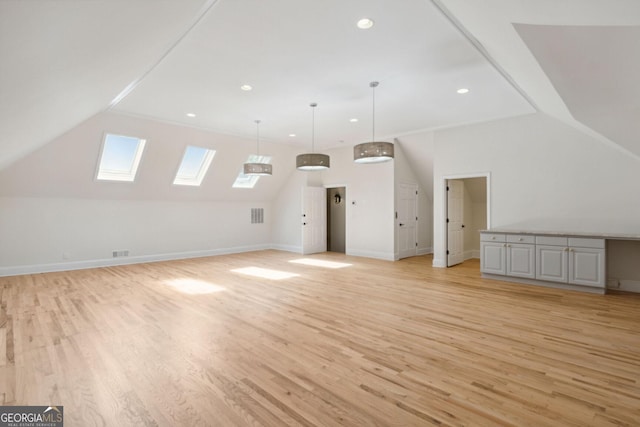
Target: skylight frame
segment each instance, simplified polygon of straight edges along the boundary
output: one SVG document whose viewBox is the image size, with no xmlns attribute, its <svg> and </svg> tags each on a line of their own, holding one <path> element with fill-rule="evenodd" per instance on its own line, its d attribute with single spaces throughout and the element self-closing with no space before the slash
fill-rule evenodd
<svg viewBox="0 0 640 427">
<path fill-rule="evenodd" d="M 261 177 L 260 175 L 245 175 L 242 167 L 237 177 L 232 186 L 232 188 L 249 189 L 253 189 Z M 246 163 L 264 163 L 271 164 L 271 156 L 257 155 L 253 154 L 248 156 Z"/>
<path fill-rule="evenodd" d="M 147 141 L 146 139 L 127 135 L 105 132 L 103 139 L 97 166 L 95 179 L 99 181 L 128 182 L 134 182 L 137 174 Z M 138 141 L 131 160 L 131 167 L 127 170 L 107 169 L 103 167 L 103 161 L 106 157 L 105 152 L 110 137 L 133 139 Z"/>
<path fill-rule="evenodd" d="M 180 163 L 176 172 L 173 184 L 183 186 L 200 186 L 209 169 L 216 152 L 214 149 L 192 145 L 188 145 L 185 149 Z M 182 168 L 190 148 L 193 148 L 205 150 L 205 153 L 202 159 L 197 173 L 191 177 L 186 176 L 184 177 L 179 177 L 180 171 Z"/>
</svg>

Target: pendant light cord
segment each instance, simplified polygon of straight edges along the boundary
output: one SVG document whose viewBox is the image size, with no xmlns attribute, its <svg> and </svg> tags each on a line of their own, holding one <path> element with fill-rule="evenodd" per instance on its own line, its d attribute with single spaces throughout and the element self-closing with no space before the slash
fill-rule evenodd
<svg viewBox="0 0 640 427">
<path fill-rule="evenodd" d="M 260 120 L 255 120 L 255 122 L 257 126 L 257 154 L 258 158 L 260 156 L 259 151 L 259 137 L 260 135 L 259 130 Z"/>
<path fill-rule="evenodd" d="M 310 105 L 312 108 L 312 148 L 311 152 L 314 153 L 315 151 L 315 108 L 317 105 L 317 103 L 311 103 Z"/>
<path fill-rule="evenodd" d="M 375 88 L 378 86 L 379 82 L 375 81 L 370 83 L 370 87 L 372 88 L 372 136 L 372 142 L 375 142 Z"/>
</svg>

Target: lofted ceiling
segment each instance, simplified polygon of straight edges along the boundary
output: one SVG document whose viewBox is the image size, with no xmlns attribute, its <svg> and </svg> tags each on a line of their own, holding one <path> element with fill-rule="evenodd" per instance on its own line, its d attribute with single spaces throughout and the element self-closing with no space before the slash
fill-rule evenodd
<svg viewBox="0 0 640 427">
<path fill-rule="evenodd" d="M 111 111 L 254 139 L 254 119 L 262 119 L 261 136 L 271 143 L 293 144 L 308 150 L 311 137 L 311 102 L 316 102 L 316 147 L 320 149 L 369 140 L 372 132 L 372 94 L 369 81 L 381 81 L 376 93 L 376 135 L 384 138 L 541 111 L 601 136 L 603 140 L 639 156 L 637 119 L 638 105 L 638 28 L 640 24 L 640 0 L 482 0 L 348 0 L 226 0 L 38 1 L 4 0 L 0 4 L 0 170 L 101 112 Z M 623 75 L 632 92 L 606 90 L 619 83 L 621 66 L 634 71 Z M 356 22 L 366 16 L 376 22 L 370 30 L 357 29 Z M 604 57 L 608 66 L 584 67 Z M 455 93 L 461 86 L 471 90 L 465 96 Z M 244 83 L 253 86 L 251 91 L 239 90 Z"/>
</svg>

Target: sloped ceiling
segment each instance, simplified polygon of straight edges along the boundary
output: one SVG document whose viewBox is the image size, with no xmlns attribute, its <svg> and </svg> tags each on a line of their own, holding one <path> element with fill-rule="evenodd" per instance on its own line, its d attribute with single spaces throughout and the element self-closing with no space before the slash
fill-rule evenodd
<svg viewBox="0 0 640 427">
<path fill-rule="evenodd" d="M 106 110 L 254 139 L 254 119 L 263 119 L 265 141 L 308 148 L 310 136 L 310 102 L 317 102 L 316 139 L 318 149 L 365 141 L 372 137 L 370 80 L 381 81 L 376 93 L 376 136 L 383 138 L 399 137 L 424 131 L 542 111 L 593 134 L 637 157 L 637 79 L 626 78 L 631 92 L 612 91 L 590 92 L 595 81 L 616 86 L 620 68 L 638 69 L 637 28 L 640 24 L 640 0 L 487 0 L 475 2 L 464 0 L 276 0 L 231 0 L 35 1 L 5 0 L 0 3 L 0 170 L 97 114 Z M 579 65 L 602 54 L 607 66 L 586 69 Z M 364 16 L 376 21 L 371 30 L 358 30 L 355 22 Z M 569 52 L 559 64 L 555 44 Z M 454 92 L 462 86 L 471 89 L 466 96 Z M 240 91 L 241 84 L 252 84 L 252 92 Z M 586 78 L 571 79 L 578 72 Z M 608 37 L 599 38 L 606 29 Z"/>
<path fill-rule="evenodd" d="M 372 93 L 368 82 L 381 81 L 376 93 L 376 136 L 384 137 L 534 112 L 530 104 L 507 82 L 444 15 L 429 0 L 322 0 L 265 0 L 85 1 L 59 0 L 50 2 L 9 0 L 0 2 L 1 109 L 0 120 L 0 169 L 97 114 L 107 110 L 252 138 L 255 118 L 264 121 L 264 140 L 308 148 L 312 124 L 309 102 L 317 102 L 316 140 L 318 148 L 357 143 L 372 138 Z M 370 30 L 359 30 L 355 23 L 365 16 L 376 21 Z M 239 90 L 241 84 L 253 85 L 251 93 Z M 456 93 L 461 86 L 471 90 L 463 96 Z"/>
<path fill-rule="evenodd" d="M 47 143 L 97 113 L 106 109 L 114 98 L 153 65 L 188 27 L 206 4 L 205 0 L 141 1 L 78 1 L 72 0 L 38 1 L 0 0 L 0 169 Z"/>
<path fill-rule="evenodd" d="M 640 26 L 556 26 L 517 24 L 515 28 L 535 57 L 575 119 L 640 157 L 640 85 L 638 81 L 640 71 Z"/>
<path fill-rule="evenodd" d="M 527 96 L 540 110 L 590 134 L 640 160 L 640 128 L 637 120 L 640 103 L 640 81 L 637 77 L 640 60 L 640 0 L 519 0 L 485 0 L 479 3 L 462 0 L 434 0 L 446 13 L 472 36 L 480 47 L 495 63 Z"/>
</svg>

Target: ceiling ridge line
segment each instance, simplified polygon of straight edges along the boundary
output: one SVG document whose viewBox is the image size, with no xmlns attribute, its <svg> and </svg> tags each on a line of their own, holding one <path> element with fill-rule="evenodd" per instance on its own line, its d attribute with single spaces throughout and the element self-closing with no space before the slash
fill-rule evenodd
<svg viewBox="0 0 640 427">
<path fill-rule="evenodd" d="M 160 57 L 160 58 L 151 65 L 142 75 L 135 79 L 130 83 L 112 100 L 104 111 L 108 111 L 114 108 L 136 88 L 156 67 L 160 65 L 163 61 L 180 43 L 199 23 L 219 0 L 207 0 L 191 22 L 187 27 Z"/>
<path fill-rule="evenodd" d="M 442 2 L 441 0 L 431 0 L 432 3 L 442 14 L 476 49 L 493 67 L 497 71 L 501 74 L 514 89 L 538 112 L 542 111 L 529 95 L 520 87 L 506 70 L 495 61 L 482 44 L 455 16 Z"/>
</svg>

